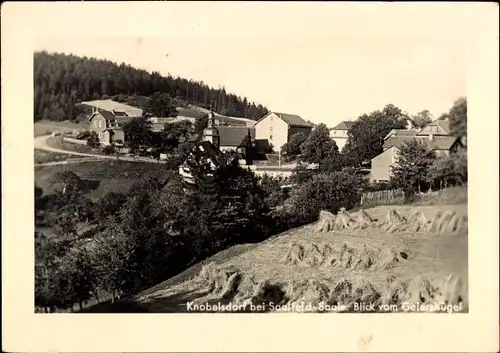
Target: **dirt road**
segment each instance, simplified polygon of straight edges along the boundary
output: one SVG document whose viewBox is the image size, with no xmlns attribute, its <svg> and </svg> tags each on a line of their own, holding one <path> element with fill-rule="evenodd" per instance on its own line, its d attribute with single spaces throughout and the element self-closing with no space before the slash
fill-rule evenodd
<svg viewBox="0 0 500 353">
<path fill-rule="evenodd" d="M 92 157 L 93 160 L 97 158 L 102 159 L 118 160 L 127 161 L 137 162 L 156 163 L 166 163 L 166 161 L 160 161 L 149 158 L 141 157 L 128 157 L 120 156 L 119 158 L 116 156 L 108 156 L 96 154 L 84 153 L 72 151 L 64 150 L 57 148 L 52 147 L 47 144 L 47 140 L 52 136 L 48 135 L 42 135 L 34 138 L 34 148 L 45 151 L 65 154 L 83 157 Z M 78 162 L 84 162 L 88 160 L 83 159 Z M 66 164 L 64 163 L 58 163 L 59 164 Z"/>
</svg>

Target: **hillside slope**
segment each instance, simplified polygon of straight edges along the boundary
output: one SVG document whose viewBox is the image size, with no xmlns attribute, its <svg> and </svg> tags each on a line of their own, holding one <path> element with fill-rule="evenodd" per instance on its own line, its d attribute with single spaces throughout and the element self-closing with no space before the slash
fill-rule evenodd
<svg viewBox="0 0 500 353">
<path fill-rule="evenodd" d="M 238 305 L 261 302 L 267 303 L 267 311 L 272 310 L 270 303 L 286 305 L 302 303 L 314 303 L 317 312 L 319 303 L 345 303 L 351 312 L 355 302 L 360 302 L 397 305 L 400 311 L 402 302 L 433 303 L 445 299 L 449 302 L 462 303 L 462 311 L 468 310 L 467 238 L 468 232 L 466 223 L 454 231 L 435 232 L 428 229 L 405 229 L 391 233 L 384 230 L 380 223 L 384 222 L 389 211 L 393 209 L 408 219 L 411 211 L 420 210 L 430 226 L 433 219 L 439 220 L 446 211 L 451 211 L 466 222 L 467 205 L 442 206 L 382 206 L 367 210 L 372 220 L 371 225 L 361 229 L 346 229 L 340 232 L 319 232 L 315 223 L 277 235 L 261 243 L 236 246 L 219 253 L 176 276 L 114 306 L 102 306 L 89 309 L 94 312 L 190 312 L 188 301 L 198 305 L 215 303 Z M 449 223 L 442 221 L 444 230 Z"/>
</svg>

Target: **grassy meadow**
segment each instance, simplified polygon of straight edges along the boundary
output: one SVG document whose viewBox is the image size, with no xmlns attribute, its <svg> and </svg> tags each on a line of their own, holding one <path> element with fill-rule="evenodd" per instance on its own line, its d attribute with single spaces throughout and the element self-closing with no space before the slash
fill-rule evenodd
<svg viewBox="0 0 500 353">
<path fill-rule="evenodd" d="M 95 200 L 107 193 L 112 191 L 124 193 L 131 187 L 134 182 L 149 176 L 162 178 L 167 172 L 163 164 L 107 160 L 102 161 L 84 162 L 64 165 L 48 166 L 43 166 L 35 168 L 35 182 L 38 186 L 43 188 L 45 194 L 51 192 L 51 181 L 56 174 L 63 170 L 70 170 L 74 172 L 83 179 L 98 182 L 97 188 L 91 191 L 90 195 L 91 199 Z"/>
</svg>

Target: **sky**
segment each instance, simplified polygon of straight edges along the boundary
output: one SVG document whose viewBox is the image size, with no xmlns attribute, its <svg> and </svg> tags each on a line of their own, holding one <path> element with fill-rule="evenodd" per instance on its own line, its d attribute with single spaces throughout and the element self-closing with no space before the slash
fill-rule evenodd
<svg viewBox="0 0 500 353">
<path fill-rule="evenodd" d="M 333 126 L 343 120 L 356 119 L 359 115 L 383 108 L 387 104 L 393 104 L 412 114 L 427 109 L 436 118 L 448 111 L 456 99 L 466 95 L 466 56 L 467 42 L 464 17 L 470 9 L 457 3 L 438 3 L 434 6 L 417 6 L 409 2 L 403 6 L 392 3 L 355 3 L 350 5 L 330 3 L 206 3 L 175 3 L 157 7 L 135 4 L 116 7 L 111 3 L 82 7 L 76 16 L 68 6 L 68 16 L 64 16 L 63 7 L 59 6 L 56 13 L 44 8 L 48 16 L 60 15 L 60 27 L 49 21 L 35 41 L 35 50 L 45 50 L 108 59 L 119 63 L 124 62 L 138 68 L 205 82 L 213 87 L 224 86 L 227 92 L 237 94 L 277 112 L 297 114 L 308 120 Z"/>
</svg>

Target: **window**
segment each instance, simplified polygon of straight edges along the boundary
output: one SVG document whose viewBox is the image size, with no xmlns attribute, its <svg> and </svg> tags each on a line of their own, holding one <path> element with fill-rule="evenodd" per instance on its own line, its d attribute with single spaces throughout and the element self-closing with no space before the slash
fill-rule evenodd
<svg viewBox="0 0 500 353">
<path fill-rule="evenodd" d="M 272 134 L 271 136 L 270 134 L 269 139 L 272 140 L 273 138 Z"/>
<path fill-rule="evenodd" d="M 273 127 L 271 126 L 270 125 L 269 130 L 270 134 L 274 133 L 273 132 Z"/>
<path fill-rule="evenodd" d="M 101 138 L 102 140 L 103 134 L 102 132 L 98 132 L 98 136 L 100 140 Z"/>
</svg>

